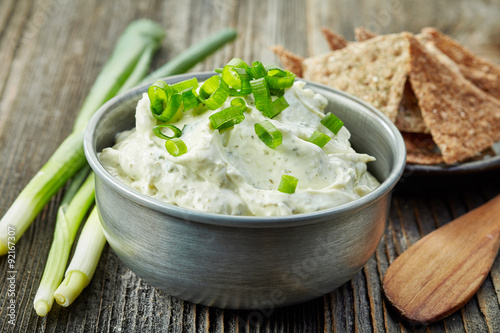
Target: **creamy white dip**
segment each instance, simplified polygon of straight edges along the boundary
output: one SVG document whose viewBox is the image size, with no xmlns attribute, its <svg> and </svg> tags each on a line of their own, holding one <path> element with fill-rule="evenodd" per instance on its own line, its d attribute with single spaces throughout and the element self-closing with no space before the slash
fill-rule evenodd
<svg viewBox="0 0 500 333">
<path fill-rule="evenodd" d="M 305 82 L 298 81 L 284 93 L 289 107 L 271 120 L 256 109 L 251 95 L 245 97 L 248 105 L 244 121 L 221 133 L 211 128 L 208 117 L 216 111 L 196 109 L 184 112 L 170 123 L 184 129 L 181 137 L 188 149 L 187 153 L 174 158 L 165 150 L 164 141 L 153 134 L 152 129 L 157 123 L 150 110 L 150 103 L 146 93 L 139 102 L 136 111 L 136 128 L 118 134 L 114 147 L 104 149 L 99 157 L 104 167 L 115 177 L 140 192 L 167 203 L 201 211 L 220 214 L 265 216 L 286 215 L 310 212 L 341 205 L 363 196 L 375 189 L 380 184 L 367 170 L 367 162 L 375 160 L 370 155 L 356 153 L 349 143 L 350 133 L 345 126 L 335 135 L 320 123 L 327 101 L 324 97 L 304 88 Z M 254 124 L 268 119 L 283 134 L 282 144 L 274 149 L 269 148 L 255 135 Z M 281 177 L 285 174 L 299 178 L 296 192 L 292 194 L 283 193 L 277 190 Z M 322 148 L 306 140 L 315 130 L 331 136 L 331 140 Z M 221 108 L 230 107 L 229 98 Z"/>
</svg>

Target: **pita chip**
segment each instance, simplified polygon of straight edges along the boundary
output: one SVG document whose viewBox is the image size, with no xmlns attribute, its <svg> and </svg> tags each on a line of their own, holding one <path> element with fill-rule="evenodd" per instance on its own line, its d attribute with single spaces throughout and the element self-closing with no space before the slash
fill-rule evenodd
<svg viewBox="0 0 500 333">
<path fill-rule="evenodd" d="M 431 134 L 401 132 L 404 140 L 407 152 L 407 163 L 420 164 L 436 164 L 443 163 L 443 157 L 440 152 L 432 138 Z"/>
<path fill-rule="evenodd" d="M 377 36 L 364 42 L 350 43 L 345 48 L 317 56 L 305 59 L 302 64 L 302 70 L 303 78 L 333 87 L 351 94 L 371 104 L 385 114 L 391 121 L 395 122 L 398 113 L 398 109 L 403 93 L 410 63 L 409 50 L 409 33 L 403 33 Z"/>
<path fill-rule="evenodd" d="M 395 122 L 396 127 L 402 132 L 419 133 L 430 133 L 430 132 L 424 121 L 418 102 L 417 98 L 414 93 L 410 83 L 407 79 L 405 86 L 402 98 L 398 109 L 398 113 Z"/>
<path fill-rule="evenodd" d="M 461 72 L 464 76 L 478 87 L 500 100 L 500 66 L 474 54 L 465 47 L 453 39 L 434 28 L 428 27 L 421 30 L 421 35 L 428 41 L 432 42 L 436 48 L 457 64 Z"/>
<path fill-rule="evenodd" d="M 360 42 L 365 41 L 369 39 L 373 38 L 377 36 L 377 34 L 376 34 L 368 29 L 367 29 L 363 27 L 359 27 L 355 28 L 355 36 L 356 40 Z"/>
<path fill-rule="evenodd" d="M 433 139 L 442 153 L 444 162 L 450 164 L 474 157 L 500 139 L 500 101 L 480 89 L 460 74 L 449 68 L 435 56 L 428 52 L 416 38 L 410 37 L 410 64 L 409 79 L 418 101 L 424 121 L 429 129 Z"/>
<path fill-rule="evenodd" d="M 303 77 L 302 68 L 302 63 L 305 59 L 302 57 L 297 55 L 286 49 L 281 45 L 276 45 L 271 47 L 271 49 L 276 55 L 279 59 L 283 67 L 287 70 L 293 73 L 298 77 Z"/>
<path fill-rule="evenodd" d="M 334 51 L 337 50 L 341 49 L 347 46 L 348 45 L 348 41 L 338 34 L 326 27 L 323 27 L 321 30 L 329 46 L 330 50 Z"/>
</svg>

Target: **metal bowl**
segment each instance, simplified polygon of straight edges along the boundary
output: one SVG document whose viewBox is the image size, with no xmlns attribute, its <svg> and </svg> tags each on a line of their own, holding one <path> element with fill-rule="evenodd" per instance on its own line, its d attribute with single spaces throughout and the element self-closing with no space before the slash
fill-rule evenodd
<svg viewBox="0 0 500 333">
<path fill-rule="evenodd" d="M 308 82 L 306 86 L 324 95 L 329 101 L 328 109 L 342 119 L 352 135 L 351 142 L 355 150 L 376 156 L 377 161 L 369 163 L 369 170 L 381 181 L 381 186 L 371 193 L 353 202 L 334 208 L 312 213 L 278 217 L 231 216 L 203 213 L 163 203 L 139 193 L 112 177 L 102 166 L 97 155 L 102 149 L 113 145 L 116 133 L 135 127 L 135 107 L 148 85 L 141 86 L 111 100 L 101 107 L 90 121 L 85 133 L 84 146 L 87 159 L 96 175 L 96 200 L 106 238 L 120 260 L 142 279 L 171 295 L 199 304 L 234 309 L 252 309 L 281 307 L 314 299 L 330 292 L 352 278 L 366 263 L 375 250 L 383 234 L 389 209 L 391 191 L 398 181 L 404 169 L 406 153 L 402 137 L 394 125 L 377 110 L 356 98 L 325 86 Z M 195 76 L 202 82 L 214 73 L 199 73 L 166 78 L 167 83 L 174 83 Z"/>
</svg>

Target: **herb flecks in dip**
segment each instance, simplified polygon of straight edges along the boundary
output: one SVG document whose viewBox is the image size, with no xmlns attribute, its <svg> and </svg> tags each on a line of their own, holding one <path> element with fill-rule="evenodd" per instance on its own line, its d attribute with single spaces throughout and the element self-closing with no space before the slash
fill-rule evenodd
<svg viewBox="0 0 500 333">
<path fill-rule="evenodd" d="M 152 129 L 163 123 L 152 114 L 149 95 L 145 93 L 136 108 L 136 128 L 118 134 L 115 146 L 103 150 L 99 157 L 105 168 L 115 177 L 142 193 L 167 203 L 206 212 L 222 214 L 267 216 L 306 213 L 337 206 L 357 199 L 374 190 L 380 184 L 367 170 L 367 162 L 375 160 L 370 155 L 356 153 L 349 144 L 350 133 L 345 127 L 334 124 L 336 135 L 325 120 L 324 110 L 328 102 L 324 97 L 306 88 L 304 82 L 298 80 L 285 90 L 283 97 L 289 106 L 271 117 L 255 107 L 256 98 L 254 94 L 239 96 L 230 96 L 215 110 L 210 110 L 202 103 L 188 110 L 180 109 L 166 122 L 183 131 L 177 138 L 185 147 L 181 154 L 171 154 L 165 147 L 166 140 L 154 134 Z M 246 105 L 237 121 L 221 129 L 215 129 L 209 117 L 220 111 L 242 104 L 238 98 L 242 98 Z M 267 143 L 258 124 L 263 124 L 271 141 Z M 281 143 L 273 141 L 272 134 L 280 136 Z M 164 132 L 167 136 L 175 133 L 166 127 Z M 201 92 L 198 86 L 194 91 L 197 95 Z M 279 99 L 275 96 L 269 100 Z"/>
</svg>

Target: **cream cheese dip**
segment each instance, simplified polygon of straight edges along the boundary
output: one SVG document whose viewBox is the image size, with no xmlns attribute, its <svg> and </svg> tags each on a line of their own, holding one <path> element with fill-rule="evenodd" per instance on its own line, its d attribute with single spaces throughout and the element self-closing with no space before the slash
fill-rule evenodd
<svg viewBox="0 0 500 333">
<path fill-rule="evenodd" d="M 183 129 L 181 138 L 187 147 L 187 153 L 176 157 L 170 155 L 165 148 L 165 141 L 155 136 L 151 129 L 158 124 L 150 110 L 150 102 L 147 94 L 139 101 L 136 110 L 136 128 L 117 134 L 115 146 L 102 150 L 99 157 L 105 169 L 118 179 L 141 193 L 173 205 L 205 212 L 234 215 L 276 216 L 311 212 L 341 205 L 361 197 L 378 187 L 379 183 L 367 170 L 367 162 L 375 160 L 371 156 L 355 152 L 349 142 L 350 134 L 344 125 L 336 135 L 320 123 L 328 100 L 305 87 L 305 82 L 297 80 L 283 95 L 290 106 L 271 120 L 255 108 L 252 94 L 244 97 L 248 107 L 244 114 L 246 119 L 233 127 L 220 132 L 211 128 L 209 118 L 215 111 L 198 108 L 183 112 L 180 118 L 177 114 L 169 123 Z M 255 133 L 254 124 L 269 120 L 282 134 L 282 144 L 273 149 L 266 146 Z M 294 194 L 283 193 L 277 190 L 282 175 L 292 175 L 299 180 Z M 332 137 L 323 149 L 307 140 L 315 130 Z M 220 109 L 230 107 L 231 96 Z"/>
</svg>

